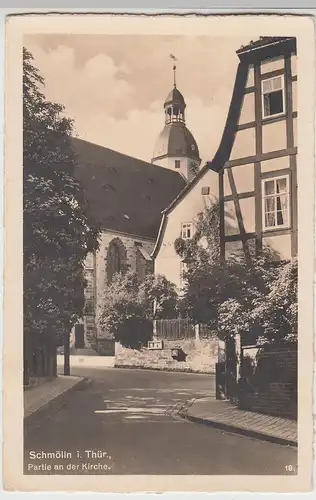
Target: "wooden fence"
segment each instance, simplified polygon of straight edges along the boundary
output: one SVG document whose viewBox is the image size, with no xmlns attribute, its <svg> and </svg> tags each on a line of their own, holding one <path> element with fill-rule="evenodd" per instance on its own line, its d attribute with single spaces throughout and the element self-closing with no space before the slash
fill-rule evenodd
<svg viewBox="0 0 316 500">
<path fill-rule="evenodd" d="M 207 325 L 199 325 L 198 329 L 188 318 L 178 318 L 176 319 L 169 319 L 159 320 L 155 321 L 155 334 L 159 339 L 164 340 L 176 340 L 193 339 L 197 337 L 205 339 L 208 338 L 214 338 L 214 332 L 210 330 Z"/>
<path fill-rule="evenodd" d="M 170 319 L 158 320 L 155 322 L 156 328 L 156 335 L 159 339 L 170 340 L 191 339 L 195 338 L 195 332 L 194 325 L 187 319 L 179 318 L 177 319 Z"/>
</svg>

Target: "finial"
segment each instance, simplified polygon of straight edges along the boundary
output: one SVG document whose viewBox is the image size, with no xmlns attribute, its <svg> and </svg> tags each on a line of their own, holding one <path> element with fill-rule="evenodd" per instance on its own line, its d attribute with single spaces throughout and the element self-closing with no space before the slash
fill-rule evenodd
<svg viewBox="0 0 316 500">
<path fill-rule="evenodd" d="M 173 65 L 174 81 L 174 88 L 176 88 L 176 64 Z M 177 58 L 172 54 L 170 54 L 170 58 L 175 62 L 177 61 Z"/>
</svg>

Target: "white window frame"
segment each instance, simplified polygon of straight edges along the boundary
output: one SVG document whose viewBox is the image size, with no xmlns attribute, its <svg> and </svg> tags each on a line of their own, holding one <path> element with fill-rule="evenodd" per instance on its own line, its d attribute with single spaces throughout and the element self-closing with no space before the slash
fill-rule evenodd
<svg viewBox="0 0 316 500">
<path fill-rule="evenodd" d="M 262 118 L 265 120 L 276 117 L 285 115 L 286 113 L 286 108 L 285 91 L 284 74 L 283 74 L 268 78 L 261 79 L 261 92 L 262 114 Z M 281 78 L 281 86 L 282 94 L 283 110 L 282 112 L 268 115 L 265 115 L 264 96 L 267 94 L 273 93 L 271 92 L 263 92 L 263 86 L 264 82 L 271 81 L 277 78 Z"/>
<path fill-rule="evenodd" d="M 262 223 L 263 231 L 270 231 L 286 229 L 290 227 L 291 223 L 290 218 L 291 220 L 291 202 L 290 177 L 287 173 L 286 175 L 266 177 L 267 178 L 262 179 Z M 265 209 L 265 199 L 271 197 L 277 198 L 277 194 L 269 195 L 265 195 L 265 183 L 273 181 L 275 182 L 281 179 L 286 179 L 286 183 L 287 187 L 286 193 L 279 193 L 287 196 L 287 209 L 288 213 L 287 219 L 288 223 L 280 225 L 276 224 L 273 226 L 266 226 L 266 222 L 265 218 L 266 214 Z M 275 221 L 277 221 L 276 212 L 277 214 L 276 206 L 275 202 Z"/>
<path fill-rule="evenodd" d="M 184 240 L 188 240 L 192 239 L 193 235 L 193 223 L 191 222 L 186 222 L 181 224 L 181 238 Z M 190 229 L 190 237 L 186 236 L 188 235 L 183 235 L 186 233 L 184 232 Z"/>
</svg>

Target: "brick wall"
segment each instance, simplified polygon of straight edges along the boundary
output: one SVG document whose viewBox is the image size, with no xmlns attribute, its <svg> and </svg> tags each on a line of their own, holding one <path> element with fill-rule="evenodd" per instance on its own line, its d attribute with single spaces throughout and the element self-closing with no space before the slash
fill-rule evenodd
<svg viewBox="0 0 316 500">
<path fill-rule="evenodd" d="M 240 389 L 240 402 L 239 404 L 241 408 L 277 416 L 288 417 L 286 418 L 297 419 L 297 350 L 296 345 L 289 345 L 276 348 L 270 346 L 264 350 L 259 348 L 255 361 L 252 359 L 253 371 L 252 375 L 242 378 Z"/>
<path fill-rule="evenodd" d="M 115 364 L 117 367 L 124 366 L 148 368 L 164 370 L 200 372 L 203 373 L 215 373 L 215 365 L 217 361 L 217 352 L 218 348 L 216 339 L 200 340 L 191 339 L 191 340 L 164 341 L 164 350 L 151 350 L 144 348 L 140 351 L 122 347 L 119 343 L 116 344 L 115 353 Z M 187 355 L 186 361 L 176 361 L 171 356 L 171 350 L 179 345 Z"/>
</svg>

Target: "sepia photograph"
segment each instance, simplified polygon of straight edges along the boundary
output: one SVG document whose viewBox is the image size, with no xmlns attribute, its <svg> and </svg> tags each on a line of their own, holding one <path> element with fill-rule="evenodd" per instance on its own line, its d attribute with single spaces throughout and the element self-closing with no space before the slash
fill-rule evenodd
<svg viewBox="0 0 316 500">
<path fill-rule="evenodd" d="M 197 30 L 178 29 L 150 29 L 150 19 L 142 20 L 149 30 L 68 30 L 53 17 L 48 30 L 40 29 L 37 18 L 33 28 L 19 35 L 21 104 L 15 148 L 20 140 L 21 231 L 22 293 L 20 328 L 20 358 L 10 366 L 20 366 L 23 476 L 28 476 L 28 486 L 40 476 L 51 477 L 51 489 L 61 476 L 135 476 L 177 476 L 179 491 L 184 476 L 225 477 L 222 490 L 232 476 L 272 477 L 290 481 L 312 469 L 300 462 L 298 447 L 305 445 L 306 458 L 311 457 L 312 429 L 305 440 L 300 432 L 301 383 L 306 382 L 306 433 L 311 416 L 312 346 L 312 322 L 301 329 L 301 298 L 307 308 L 306 322 L 310 316 L 309 280 L 314 270 L 300 271 L 310 244 L 313 232 L 308 214 L 303 218 L 299 201 L 302 169 L 306 168 L 306 182 L 312 184 L 313 165 L 301 159 L 300 138 L 304 113 L 299 104 L 300 81 L 308 75 L 301 73 L 298 32 L 283 25 L 268 35 L 263 22 L 255 29 L 244 19 L 234 20 L 241 29 L 229 30 L 228 18 L 211 19 L 228 27 L 221 32 L 199 28 L 198 19 L 191 19 Z M 298 359 L 303 347 L 307 352 L 304 377 Z M 306 333 L 304 348 L 299 342 Z"/>
</svg>

